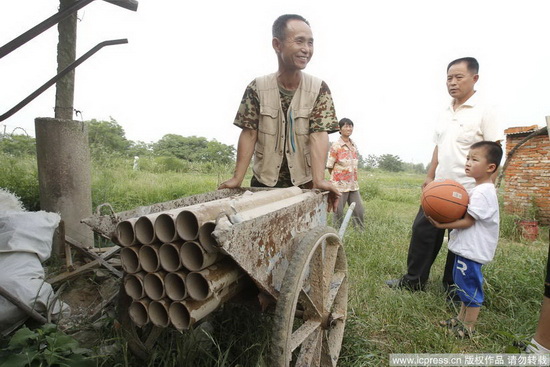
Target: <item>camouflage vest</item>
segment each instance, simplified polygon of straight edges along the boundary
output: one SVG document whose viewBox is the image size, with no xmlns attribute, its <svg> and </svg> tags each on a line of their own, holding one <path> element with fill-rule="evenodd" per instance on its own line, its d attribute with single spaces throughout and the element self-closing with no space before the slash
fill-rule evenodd
<svg viewBox="0 0 550 367">
<path fill-rule="evenodd" d="M 255 148 L 253 171 L 258 181 L 270 187 L 274 186 L 277 182 L 284 154 L 286 155 L 292 183 L 295 187 L 312 180 L 309 138 L 310 116 L 318 96 L 322 80 L 307 74 L 303 73 L 301 82 L 292 99 L 286 116 L 284 116 L 281 105 L 276 73 L 268 75 L 256 78 L 256 83 L 260 106 L 260 114 L 258 130 L 258 136 Z"/>
</svg>

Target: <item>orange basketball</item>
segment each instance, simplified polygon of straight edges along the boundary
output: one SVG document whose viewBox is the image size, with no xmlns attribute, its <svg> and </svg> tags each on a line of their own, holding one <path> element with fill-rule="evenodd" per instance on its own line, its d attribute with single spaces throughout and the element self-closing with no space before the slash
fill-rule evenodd
<svg viewBox="0 0 550 367">
<path fill-rule="evenodd" d="M 459 183 L 453 180 L 447 179 L 437 179 L 426 185 L 422 193 L 421 205 L 426 215 L 438 222 L 445 223 L 454 221 L 463 217 L 466 212 L 469 200 L 469 195 L 463 186 Z"/>
</svg>

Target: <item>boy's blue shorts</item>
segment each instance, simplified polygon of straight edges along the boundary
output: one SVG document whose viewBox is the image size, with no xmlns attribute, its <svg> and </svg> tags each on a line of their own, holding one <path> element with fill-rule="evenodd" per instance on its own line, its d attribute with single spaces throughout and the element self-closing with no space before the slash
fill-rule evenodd
<svg viewBox="0 0 550 367">
<path fill-rule="evenodd" d="M 483 275 L 481 271 L 482 264 L 476 262 L 457 255 L 456 254 L 453 272 L 453 278 L 457 288 L 457 293 L 463 303 L 468 307 L 480 307 L 484 300 L 484 296 L 482 284 L 483 284 Z"/>
</svg>

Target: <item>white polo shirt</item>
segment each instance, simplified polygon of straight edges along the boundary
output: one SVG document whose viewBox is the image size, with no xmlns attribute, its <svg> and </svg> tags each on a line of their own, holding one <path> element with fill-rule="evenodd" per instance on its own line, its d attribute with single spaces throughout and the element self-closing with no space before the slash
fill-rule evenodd
<svg viewBox="0 0 550 367">
<path fill-rule="evenodd" d="M 472 144 L 482 140 L 495 141 L 502 139 L 501 117 L 495 106 L 484 104 L 476 92 L 462 105 L 454 111 L 452 103 L 439 115 L 434 135 L 434 142 L 438 148 L 438 164 L 435 175 L 435 179 L 451 179 L 460 183 L 468 190 L 474 187 L 475 183 L 474 179 L 466 176 L 465 169 L 466 157 Z"/>
</svg>

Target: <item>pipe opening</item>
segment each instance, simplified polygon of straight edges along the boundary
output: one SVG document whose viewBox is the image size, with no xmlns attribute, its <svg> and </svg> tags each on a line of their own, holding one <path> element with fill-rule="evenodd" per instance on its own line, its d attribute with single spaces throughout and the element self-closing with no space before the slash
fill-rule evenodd
<svg viewBox="0 0 550 367">
<path fill-rule="evenodd" d="M 168 311 L 168 303 L 164 301 L 152 301 L 150 304 L 148 309 L 150 321 L 156 326 L 161 327 L 167 327 L 170 322 Z"/>
<path fill-rule="evenodd" d="M 185 273 L 179 272 L 177 273 L 171 273 L 167 274 L 164 281 L 165 289 L 166 294 L 171 300 L 178 301 L 182 300 L 187 297 L 187 292 L 185 284 L 185 277 L 186 279 Z"/>
<path fill-rule="evenodd" d="M 179 270 L 181 267 L 180 253 L 180 249 L 182 245 L 181 243 L 164 243 L 160 248 L 159 252 L 160 264 L 163 269 L 169 272 L 173 272 Z"/>
<path fill-rule="evenodd" d="M 143 245 L 139 251 L 139 259 L 142 267 L 146 272 L 150 273 L 158 271 L 160 269 L 159 248 L 161 246 L 155 245 Z"/>
<path fill-rule="evenodd" d="M 142 216 L 136 222 L 134 228 L 135 233 L 136 237 L 140 243 L 145 244 L 149 244 L 155 241 L 155 237 L 153 223 L 148 217 Z"/>
<path fill-rule="evenodd" d="M 189 312 L 183 303 L 179 302 L 175 302 L 170 305 L 169 314 L 170 320 L 172 324 L 176 329 L 181 330 L 189 329 L 190 323 L 190 316 Z"/>
<path fill-rule="evenodd" d="M 198 235 L 199 227 L 198 220 L 196 216 L 190 211 L 184 210 L 177 215 L 176 222 L 176 227 L 178 235 L 184 240 L 188 241 L 196 239 Z"/>
<path fill-rule="evenodd" d="M 128 221 L 123 221 L 117 224 L 116 231 L 116 236 L 120 245 L 127 247 L 132 245 L 136 239 L 134 229 L 132 223 Z"/>
<path fill-rule="evenodd" d="M 141 267 L 138 253 L 139 249 L 139 246 L 134 246 L 130 247 L 125 247 L 121 249 L 120 256 L 121 260 L 121 264 L 125 272 L 132 274 L 137 272 L 141 270 Z"/>
<path fill-rule="evenodd" d="M 200 227 L 199 232 L 199 242 L 204 248 L 207 252 L 214 252 L 218 251 L 218 244 L 216 240 L 212 235 L 212 232 L 215 230 L 216 226 L 215 222 L 206 222 Z"/>
<path fill-rule="evenodd" d="M 180 256 L 181 262 L 185 267 L 191 271 L 197 271 L 202 269 L 204 262 L 205 253 L 203 248 L 196 242 L 192 241 L 188 241 L 183 244 L 180 250 Z"/>
<path fill-rule="evenodd" d="M 124 287 L 126 294 L 134 300 L 138 300 L 144 297 L 145 293 L 143 284 L 143 280 L 145 276 L 145 273 L 137 273 L 135 274 L 127 274 L 124 279 Z"/>
<path fill-rule="evenodd" d="M 159 241 L 165 243 L 174 241 L 176 238 L 176 228 L 174 220 L 169 214 L 160 214 L 157 218 L 154 225 L 154 231 Z"/>
<path fill-rule="evenodd" d="M 149 321 L 148 310 L 147 312 L 148 301 L 141 300 L 141 301 L 133 301 L 129 307 L 129 315 L 131 319 L 137 326 L 141 327 L 147 324 Z"/>
<path fill-rule="evenodd" d="M 210 291 L 208 281 L 204 278 L 202 274 L 193 272 L 187 275 L 186 280 L 187 291 L 190 297 L 194 299 L 199 301 L 207 299 L 210 295 Z"/>
<path fill-rule="evenodd" d="M 150 273 L 145 276 L 144 281 L 144 288 L 146 295 L 150 298 L 154 300 L 158 300 L 162 299 L 165 295 L 165 290 L 163 281 L 162 276 L 158 273 Z"/>
</svg>

